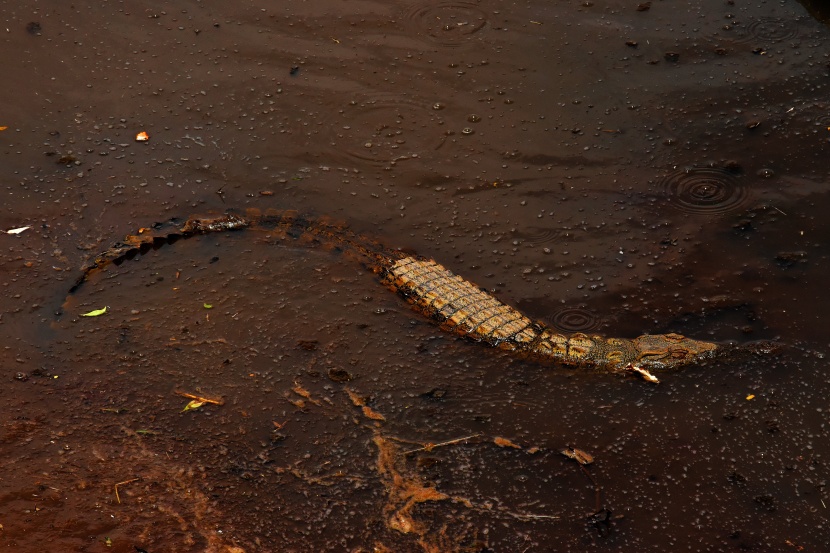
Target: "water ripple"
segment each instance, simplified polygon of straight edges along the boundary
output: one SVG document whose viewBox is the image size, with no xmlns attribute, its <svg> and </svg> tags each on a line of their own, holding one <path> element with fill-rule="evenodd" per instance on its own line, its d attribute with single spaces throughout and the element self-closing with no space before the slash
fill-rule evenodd
<svg viewBox="0 0 830 553">
<path fill-rule="evenodd" d="M 748 196 L 748 192 L 745 182 L 739 179 L 734 173 L 722 168 L 714 167 L 689 167 L 674 172 L 662 178 L 659 182 L 659 186 L 672 204 L 679 209 L 691 213 L 723 213 L 736 209 L 742 205 Z"/>
<path fill-rule="evenodd" d="M 418 31 L 424 34 L 432 42 L 446 46 L 457 46 L 468 41 L 471 36 L 485 28 L 488 22 L 486 13 L 474 3 L 468 2 L 448 1 L 444 2 L 431 2 L 416 5 L 406 12 L 406 18 L 414 24 Z"/>
</svg>

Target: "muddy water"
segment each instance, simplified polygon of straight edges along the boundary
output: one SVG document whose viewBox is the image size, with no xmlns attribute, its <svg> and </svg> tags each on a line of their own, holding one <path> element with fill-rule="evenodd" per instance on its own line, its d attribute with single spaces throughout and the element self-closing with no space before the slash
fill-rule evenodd
<svg viewBox="0 0 830 553">
<path fill-rule="evenodd" d="M 1 2 L 2 103 L 0 228 L 31 227 L 2 240 L 0 544 L 16 551 L 666 551 L 821 551 L 827 542 L 827 418 L 828 238 L 828 30 L 798 3 L 530 2 L 247 2 L 209 2 L 85 3 Z M 66 294 L 85 263 L 126 234 L 159 221 L 232 208 L 291 209 L 340 222 L 370 238 L 434 258 L 534 317 L 560 329 L 630 337 L 667 331 L 738 345 L 772 339 L 781 346 L 772 356 L 743 351 L 664 376 L 656 387 L 634 379 L 529 363 L 443 333 L 378 284 L 373 274 L 333 249 L 254 231 L 180 241 L 93 276 L 73 297 Z M 587 451 L 596 461 L 585 469 L 558 453 L 566 445 Z M 189 400 L 182 392 L 220 401 L 182 413 Z M 108 306 L 101 317 L 78 316 Z"/>
</svg>

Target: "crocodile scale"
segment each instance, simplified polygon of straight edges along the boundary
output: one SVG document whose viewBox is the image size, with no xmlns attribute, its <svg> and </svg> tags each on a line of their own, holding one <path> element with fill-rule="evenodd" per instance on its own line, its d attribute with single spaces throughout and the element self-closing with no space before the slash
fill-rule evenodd
<svg viewBox="0 0 830 553">
<path fill-rule="evenodd" d="M 114 245 L 93 260 L 70 290 L 71 295 L 94 273 L 112 263 L 117 264 L 146 250 L 192 236 L 251 228 L 282 232 L 288 236 L 332 244 L 353 255 L 379 275 L 387 286 L 405 298 L 419 312 L 440 324 L 444 330 L 533 359 L 586 368 L 593 367 L 614 372 L 627 368 L 644 369 L 672 368 L 691 363 L 712 355 L 719 347 L 714 343 L 696 340 L 677 334 L 644 335 L 633 339 L 611 338 L 580 333 L 560 334 L 529 318 L 433 260 L 390 250 L 356 235 L 347 229 L 319 221 L 302 218 L 292 211 L 270 211 L 263 214 L 251 209 L 245 216 L 232 214 L 210 217 L 192 217 L 181 224 L 174 220 L 139 232 Z"/>
</svg>

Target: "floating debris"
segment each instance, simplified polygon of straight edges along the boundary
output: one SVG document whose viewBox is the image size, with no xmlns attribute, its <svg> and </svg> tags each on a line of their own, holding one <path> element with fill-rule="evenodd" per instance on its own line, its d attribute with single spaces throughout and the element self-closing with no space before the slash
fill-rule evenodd
<svg viewBox="0 0 830 553">
<path fill-rule="evenodd" d="M 362 409 L 364 416 L 372 420 L 380 421 L 382 422 L 386 420 L 384 416 L 368 406 L 363 406 Z"/>
<path fill-rule="evenodd" d="M 625 371 L 630 371 L 635 373 L 639 375 L 648 382 L 655 384 L 659 384 L 659 379 L 651 373 L 645 369 L 634 365 L 630 364 L 625 367 Z"/>
<path fill-rule="evenodd" d="M 522 447 L 511 441 L 505 438 L 499 437 L 495 437 L 493 441 L 496 445 L 503 448 L 507 448 L 522 449 Z"/>
<path fill-rule="evenodd" d="M 223 401 L 203 397 L 183 392 L 175 391 L 177 395 L 191 399 L 191 401 L 183 408 L 182 413 L 197 409 L 206 404 L 218 405 L 219 406 L 223 405 Z"/>
<path fill-rule="evenodd" d="M 114 486 L 115 495 L 118 503 L 121 504 L 120 497 L 118 491 L 118 487 L 121 486 L 138 481 L 141 479 L 137 477 L 117 483 Z M 106 540 L 109 541 L 108 546 L 111 546 L 111 542 L 109 538 Z"/>
<path fill-rule="evenodd" d="M 194 399 L 189 402 L 184 408 L 181 412 L 183 413 L 188 411 L 195 410 L 199 408 L 205 404 L 205 402 L 196 400 Z"/>
<path fill-rule="evenodd" d="M 588 465 L 593 464 L 594 460 L 593 456 L 586 452 L 576 448 L 569 447 L 566 448 L 559 451 L 561 454 L 571 459 L 577 461 L 581 465 Z"/>
</svg>

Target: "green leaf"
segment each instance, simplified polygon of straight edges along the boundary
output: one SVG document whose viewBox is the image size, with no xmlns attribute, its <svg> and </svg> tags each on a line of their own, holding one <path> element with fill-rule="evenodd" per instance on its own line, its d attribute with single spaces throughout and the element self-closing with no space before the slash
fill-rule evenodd
<svg viewBox="0 0 830 553">
<path fill-rule="evenodd" d="M 213 305 L 208 303 L 204 303 L 203 306 L 206 309 L 212 309 L 213 307 Z"/>
<path fill-rule="evenodd" d="M 91 311 L 87 313 L 81 314 L 81 316 L 86 317 L 96 317 L 102 315 L 106 313 L 108 309 L 108 307 L 104 307 L 104 308 Z"/>
</svg>

